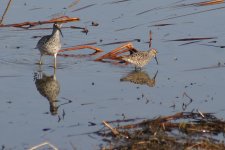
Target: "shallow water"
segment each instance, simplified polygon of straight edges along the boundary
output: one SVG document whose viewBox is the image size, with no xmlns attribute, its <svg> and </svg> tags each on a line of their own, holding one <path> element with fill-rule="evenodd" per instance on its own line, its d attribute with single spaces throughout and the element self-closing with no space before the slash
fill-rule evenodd
<svg viewBox="0 0 225 150">
<path fill-rule="evenodd" d="M 88 28 L 90 32 L 86 35 L 79 30 L 69 29 L 63 29 L 63 48 L 91 42 L 97 42 L 96 46 L 107 52 L 121 45 L 119 44 L 100 46 L 107 43 L 137 39 L 142 42 L 133 42 L 134 46 L 142 51 L 148 49 L 148 33 L 150 29 L 153 33 L 153 47 L 159 51 L 158 57 L 159 65 L 153 61 L 143 69 L 152 79 L 158 70 L 154 87 L 119 81 L 135 69 L 131 66 L 121 66 L 91 61 L 104 53 L 91 57 L 58 57 L 58 68 L 56 72 L 56 77 L 60 85 L 60 90 L 57 100 L 54 104 L 57 109 L 57 115 L 52 115 L 50 111 L 50 102 L 40 94 L 35 84 L 34 76 L 41 73 L 50 76 L 54 73 L 52 66 L 53 57 L 44 56 L 44 65 L 40 67 L 35 64 L 39 58 L 38 50 L 34 49 L 39 38 L 31 38 L 35 36 L 42 36 L 52 32 L 48 30 L 25 30 L 14 28 L 1 28 L 0 61 L 1 70 L 0 77 L 0 117 L 1 121 L 0 128 L 1 135 L 0 140 L 0 145 L 4 145 L 8 149 L 26 149 L 43 142 L 48 141 L 61 149 L 72 149 L 71 144 L 78 149 L 99 149 L 99 145 L 103 143 L 99 137 L 87 134 L 102 128 L 101 121 L 106 120 L 111 120 L 127 118 L 150 118 L 161 115 L 167 115 L 176 112 L 183 111 L 182 104 L 188 104 L 190 99 L 182 94 L 185 93 L 194 100 L 184 111 L 196 109 L 202 112 L 215 112 L 218 117 L 224 118 L 224 102 L 225 72 L 224 67 L 220 67 L 201 69 L 205 67 L 217 66 L 218 62 L 224 64 L 225 52 L 223 48 L 203 45 L 207 44 L 219 46 L 224 44 L 224 19 L 225 13 L 224 9 L 204 11 L 225 6 L 224 3 L 210 6 L 195 6 L 173 7 L 182 4 L 188 4 L 197 1 L 177 1 L 173 0 L 166 2 L 162 0 L 157 1 L 142 0 L 138 1 L 132 0 L 121 2 L 111 0 L 106 2 L 98 0 L 85 2 L 81 1 L 73 7 L 67 8 L 73 1 L 63 1 L 58 0 L 53 3 L 46 1 L 26 1 L 13 1 L 4 20 L 4 24 L 16 23 L 26 21 L 48 20 L 57 15 L 63 14 L 73 17 L 79 17 L 81 21 L 63 25 L 67 26 L 74 25 Z M 196 37 L 215 37 L 215 39 L 203 40 L 196 43 L 181 45 L 190 41 L 167 41 L 177 39 Z M 69 53 L 75 54 L 88 53 L 92 51 L 74 51 Z M 91 26 L 92 21 L 99 23 L 97 27 Z M 157 24 L 173 24 L 165 26 L 152 26 Z M 51 25 L 43 25 L 40 27 L 51 27 Z M 175 104 L 175 108 L 169 107 Z M 95 127 L 90 125 L 96 123 Z"/>
</svg>

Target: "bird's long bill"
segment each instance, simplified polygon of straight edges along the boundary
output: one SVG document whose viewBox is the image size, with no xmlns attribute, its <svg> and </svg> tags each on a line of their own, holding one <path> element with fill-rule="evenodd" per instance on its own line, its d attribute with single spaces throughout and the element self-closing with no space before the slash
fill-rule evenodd
<svg viewBox="0 0 225 150">
<path fill-rule="evenodd" d="M 59 30 L 62 37 L 63 37 L 63 36 L 62 32 L 60 28 L 57 29 Z"/>
<path fill-rule="evenodd" d="M 156 56 L 154 57 L 155 59 L 158 66 L 158 61 Z"/>
</svg>

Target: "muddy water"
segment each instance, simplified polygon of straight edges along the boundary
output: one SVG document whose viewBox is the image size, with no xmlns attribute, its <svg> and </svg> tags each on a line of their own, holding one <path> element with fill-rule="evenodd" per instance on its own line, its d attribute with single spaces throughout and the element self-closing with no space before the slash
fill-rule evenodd
<svg viewBox="0 0 225 150">
<path fill-rule="evenodd" d="M 56 72 L 56 77 L 60 90 L 55 96 L 58 102 L 54 102 L 41 91 L 36 82 L 38 78 L 45 83 L 55 84 L 52 76 L 54 72 L 52 66 L 53 58 L 49 56 L 44 57 L 44 66 L 35 65 L 39 58 L 38 50 L 34 49 L 39 38 L 31 38 L 35 36 L 42 36 L 48 34 L 52 30 L 25 30 L 13 28 L 1 28 L 0 61 L 0 117 L 1 121 L 0 128 L 1 135 L 0 140 L 0 145 L 4 145 L 8 149 L 26 149 L 43 142 L 48 141 L 61 149 L 71 149 L 73 144 L 77 149 L 99 149 L 99 145 L 103 143 L 99 137 L 87 134 L 102 128 L 101 121 L 128 118 L 150 118 L 161 115 L 166 115 L 181 111 L 189 111 L 197 109 L 203 112 L 215 112 L 218 117 L 224 117 L 224 103 L 225 71 L 223 66 L 225 58 L 225 49 L 218 47 L 224 45 L 224 20 L 225 12 L 223 8 L 225 3 L 207 6 L 189 5 L 184 6 L 181 4 L 190 4 L 197 1 L 154 1 L 144 0 L 136 1 L 132 0 L 124 1 L 96 1 L 80 2 L 72 7 L 68 7 L 73 1 L 57 1 L 53 3 L 46 1 L 13 1 L 3 23 L 5 24 L 29 21 L 47 20 L 62 14 L 81 18 L 80 22 L 66 24 L 63 26 L 73 26 L 87 27 L 90 32 L 86 35 L 79 30 L 71 29 L 63 29 L 64 38 L 62 42 L 64 48 L 91 42 L 97 42 L 96 46 L 107 52 L 121 45 L 119 44 L 103 45 L 108 43 L 136 39 L 140 39 L 140 42 L 133 42 L 134 46 L 142 51 L 148 49 L 148 33 L 150 29 L 153 33 L 153 41 L 152 46 L 158 50 L 159 66 L 153 61 L 143 69 L 142 76 L 147 76 L 151 81 L 158 70 L 155 83 L 142 85 L 129 82 L 121 82 L 121 78 L 131 75 L 134 68 L 130 66 L 121 66 L 91 61 L 99 55 L 90 57 L 58 57 L 58 68 Z M 186 38 L 210 38 L 214 39 L 202 40 L 197 40 L 190 44 L 185 44 L 192 41 L 169 41 Z M 68 54 L 91 53 L 90 49 L 83 51 L 73 51 Z M 91 26 L 92 21 L 99 23 L 97 27 Z M 51 27 L 51 25 L 44 25 L 40 27 Z M 1 15 L 4 10 L 1 4 Z M 7 2 L 2 2 L 5 8 Z M 193 101 L 189 105 L 190 97 Z M 163 26 L 158 26 L 162 24 L 170 24 Z M 184 109 L 183 104 L 188 105 Z"/>
</svg>

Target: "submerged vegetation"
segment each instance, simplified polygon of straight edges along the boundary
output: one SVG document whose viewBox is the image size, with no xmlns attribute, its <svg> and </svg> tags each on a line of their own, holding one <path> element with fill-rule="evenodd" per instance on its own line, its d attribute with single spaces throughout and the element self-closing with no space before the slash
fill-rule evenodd
<svg viewBox="0 0 225 150">
<path fill-rule="evenodd" d="M 219 150 L 225 149 L 224 141 L 222 141 L 217 137 L 224 136 L 225 130 L 225 121 L 217 118 L 211 113 L 202 113 L 199 111 L 195 112 L 182 112 L 174 114 L 169 116 L 159 117 L 152 119 L 145 120 L 137 123 L 132 123 L 124 125 L 124 121 L 113 121 L 113 124 L 116 124 L 116 127 L 112 127 L 110 124 L 105 121 L 102 123 L 108 128 L 104 128 L 95 133 L 103 137 L 103 139 L 107 144 L 100 149 L 105 150 L 118 149 L 122 150 L 135 149 L 158 149 L 162 150 L 175 149 L 183 149 L 188 150 L 192 149 Z"/>
</svg>

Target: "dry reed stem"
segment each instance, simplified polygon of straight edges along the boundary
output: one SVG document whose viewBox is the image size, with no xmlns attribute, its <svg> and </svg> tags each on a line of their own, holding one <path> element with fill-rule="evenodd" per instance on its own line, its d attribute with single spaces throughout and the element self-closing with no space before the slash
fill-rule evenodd
<svg viewBox="0 0 225 150">
<path fill-rule="evenodd" d="M 68 7 L 69 8 L 71 8 L 78 4 L 80 1 L 81 0 L 75 0 L 75 1 L 71 3 Z"/>
<path fill-rule="evenodd" d="M 93 4 L 89 4 L 89 5 L 76 9 L 70 12 L 73 12 L 85 9 L 90 7 L 96 5 L 94 2 Z"/>
<path fill-rule="evenodd" d="M 133 49 L 133 45 L 132 43 L 129 43 L 125 44 L 111 51 L 106 54 L 95 59 L 95 61 L 103 61 L 103 59 L 112 59 L 116 60 L 114 59 L 120 60 L 120 56 L 119 58 L 118 55 L 126 52 L 134 52 L 138 51 L 134 48 Z"/>
<path fill-rule="evenodd" d="M 206 0 L 208 1 L 197 2 L 193 3 L 185 4 L 176 5 L 175 7 L 180 7 L 191 6 L 195 6 L 199 7 L 200 6 L 206 6 L 219 4 L 224 3 L 224 0 Z"/>
<path fill-rule="evenodd" d="M 162 22 L 163 21 L 175 19 L 188 16 L 199 14 L 212 11 L 223 9 L 225 9 L 225 6 L 220 7 L 214 8 L 213 8 L 205 10 L 198 11 L 185 14 L 179 15 L 174 16 L 166 18 L 153 21 L 149 22 L 151 23 Z"/>
<path fill-rule="evenodd" d="M 93 52 L 95 53 L 87 54 L 60 54 L 60 53 L 56 55 L 58 56 L 67 57 L 80 58 L 84 58 L 97 55 L 97 54 L 101 52 Z"/>
<path fill-rule="evenodd" d="M 37 149 L 46 145 L 47 145 L 53 149 L 55 150 L 59 150 L 59 149 L 50 143 L 48 142 L 44 142 L 40 144 L 32 147 L 28 150 L 37 150 Z"/>
<path fill-rule="evenodd" d="M 224 0 L 212 0 L 203 2 L 195 3 L 194 4 L 194 5 L 203 6 L 213 5 L 217 4 L 224 3 Z"/>
<path fill-rule="evenodd" d="M 91 49 L 96 51 L 97 52 L 103 52 L 103 50 L 99 48 L 93 46 L 87 45 L 80 45 L 72 47 L 71 47 L 63 49 L 62 48 L 59 52 L 71 51 L 74 50 L 87 49 Z"/>
<path fill-rule="evenodd" d="M 122 44 L 130 43 L 135 42 L 139 42 L 142 40 L 138 39 L 134 39 L 132 40 L 123 40 L 115 42 L 105 43 L 106 44 L 101 44 L 98 46 L 105 46 L 109 45 Z"/>
<path fill-rule="evenodd" d="M 152 44 L 152 33 L 150 29 L 149 35 L 149 39 L 150 37 L 149 42 L 149 48 L 151 48 Z"/>
<path fill-rule="evenodd" d="M 115 136 L 118 136 L 120 134 L 117 129 L 115 129 L 109 125 L 106 121 L 102 121 L 103 124 L 110 129 Z"/>
<path fill-rule="evenodd" d="M 0 21 L 0 25 L 1 25 L 7 12 L 12 1 L 13 0 L 9 0 L 9 1 L 5 10 Z"/>
<path fill-rule="evenodd" d="M 45 21 L 28 22 L 17 23 L 13 24 L 9 24 L 5 25 L 1 24 L 0 27 L 17 27 L 21 28 L 28 29 L 35 26 L 45 24 L 53 23 L 57 22 L 60 23 L 64 23 L 76 21 L 79 21 L 80 19 L 75 17 L 61 16 L 62 17 L 55 18 Z"/>
<path fill-rule="evenodd" d="M 194 41 L 207 40 L 215 39 L 218 37 L 194 37 L 190 38 L 182 38 L 170 40 L 166 40 L 166 42 L 173 41 Z"/>
</svg>

